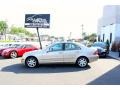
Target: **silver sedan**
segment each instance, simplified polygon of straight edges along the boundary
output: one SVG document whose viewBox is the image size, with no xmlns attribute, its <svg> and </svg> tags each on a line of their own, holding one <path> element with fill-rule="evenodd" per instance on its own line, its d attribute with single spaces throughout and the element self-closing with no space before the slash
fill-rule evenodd
<svg viewBox="0 0 120 90">
<path fill-rule="evenodd" d="M 28 67 L 32 68 L 38 66 L 40 64 L 54 64 L 59 63 L 63 64 L 65 63 L 76 64 L 80 67 L 86 67 L 90 62 L 97 61 L 98 59 L 98 53 L 96 49 L 90 48 L 87 47 L 81 44 L 70 42 L 57 42 L 59 43 L 54 43 L 45 48 L 46 49 L 41 50 L 37 50 L 28 52 L 24 54 L 21 60 L 22 63 Z"/>
</svg>

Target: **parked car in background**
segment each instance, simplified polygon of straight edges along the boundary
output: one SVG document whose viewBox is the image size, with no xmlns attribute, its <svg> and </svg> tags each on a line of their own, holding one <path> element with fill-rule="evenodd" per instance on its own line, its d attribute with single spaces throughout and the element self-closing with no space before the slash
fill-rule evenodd
<svg viewBox="0 0 120 90">
<path fill-rule="evenodd" d="M 99 57 L 107 57 L 108 52 L 107 51 L 107 46 L 105 42 L 95 42 L 91 47 L 97 48 L 98 49 L 98 53 Z"/>
<path fill-rule="evenodd" d="M 71 42 L 57 42 L 59 43 L 54 43 L 46 47 L 45 49 L 33 51 L 28 52 L 24 54 L 21 60 L 22 63 L 28 67 L 32 68 L 38 66 L 40 64 L 48 64 L 53 63 L 51 64 L 56 63 L 54 64 L 59 63 L 63 63 L 61 64 L 66 63 L 76 64 L 80 67 L 86 67 L 88 64 L 89 63 L 97 60 L 98 59 L 97 50 L 98 49 L 95 49 L 89 48 L 83 45 Z"/>
<path fill-rule="evenodd" d="M 4 47 L 1 47 L 0 50 L 0 57 L 2 53 L 5 49 L 12 48 L 16 48 L 16 47 L 21 45 L 19 44 L 10 44 L 12 45 L 6 44 L 8 45 L 4 45 Z"/>
<path fill-rule="evenodd" d="M 32 51 L 35 50 L 39 49 L 34 46 L 30 44 L 22 44 L 17 46 L 16 44 L 16 47 L 12 47 L 11 49 L 11 47 L 4 50 L 3 51 L 1 55 L 6 58 L 13 58 L 20 57 L 26 52 Z"/>
</svg>

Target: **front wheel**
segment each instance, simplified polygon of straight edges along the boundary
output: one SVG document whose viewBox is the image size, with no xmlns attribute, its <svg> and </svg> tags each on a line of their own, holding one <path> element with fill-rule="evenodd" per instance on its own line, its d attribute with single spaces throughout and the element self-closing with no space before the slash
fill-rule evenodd
<svg viewBox="0 0 120 90">
<path fill-rule="evenodd" d="M 25 62 L 25 65 L 30 68 L 33 68 L 38 66 L 38 62 L 36 58 L 34 57 L 28 57 Z"/>
<path fill-rule="evenodd" d="M 85 57 L 80 57 L 79 59 L 78 57 L 76 64 L 80 67 L 82 68 L 87 66 L 88 64 L 88 59 Z"/>
<path fill-rule="evenodd" d="M 12 51 L 10 54 L 10 57 L 14 59 L 15 58 L 17 58 L 17 54 L 18 55 L 16 51 Z"/>
<path fill-rule="evenodd" d="M 107 57 L 107 53 L 103 53 L 103 57 L 106 58 Z"/>
</svg>

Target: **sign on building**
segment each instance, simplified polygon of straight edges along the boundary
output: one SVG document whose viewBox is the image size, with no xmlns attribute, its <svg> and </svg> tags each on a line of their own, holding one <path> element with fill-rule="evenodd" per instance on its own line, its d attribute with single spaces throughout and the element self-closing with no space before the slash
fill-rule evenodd
<svg viewBox="0 0 120 90">
<path fill-rule="evenodd" d="M 28 28 L 50 28 L 50 14 L 25 14 L 25 27 Z"/>
</svg>

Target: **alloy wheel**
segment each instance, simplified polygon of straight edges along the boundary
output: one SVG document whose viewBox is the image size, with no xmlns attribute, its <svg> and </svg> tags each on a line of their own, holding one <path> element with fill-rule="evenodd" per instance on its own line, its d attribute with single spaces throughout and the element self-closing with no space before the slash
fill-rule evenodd
<svg viewBox="0 0 120 90">
<path fill-rule="evenodd" d="M 37 60 L 35 58 L 31 57 L 26 60 L 26 64 L 28 67 L 33 68 L 37 66 Z"/>
<path fill-rule="evenodd" d="M 17 57 L 17 53 L 18 52 L 15 51 L 11 52 L 10 57 L 12 58 L 16 58 Z"/>
<path fill-rule="evenodd" d="M 86 67 L 88 65 L 87 58 L 82 57 L 77 60 L 77 65 L 80 67 Z"/>
</svg>

